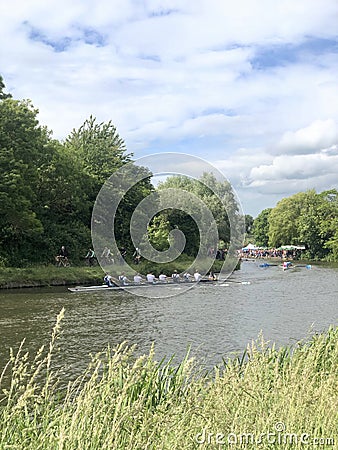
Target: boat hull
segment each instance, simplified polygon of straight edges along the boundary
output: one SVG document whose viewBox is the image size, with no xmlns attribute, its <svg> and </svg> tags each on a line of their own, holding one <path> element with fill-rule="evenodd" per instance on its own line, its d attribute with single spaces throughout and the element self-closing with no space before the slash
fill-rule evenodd
<svg viewBox="0 0 338 450">
<path fill-rule="evenodd" d="M 79 286 L 67 288 L 71 292 L 89 292 L 112 291 L 122 291 L 126 290 L 128 291 L 132 289 L 152 288 L 159 287 L 173 287 L 191 285 L 196 285 L 200 283 L 206 283 L 215 284 L 216 282 L 212 280 L 200 280 L 200 282 L 190 281 L 192 282 L 169 282 L 163 283 L 159 282 L 155 283 L 133 284 L 120 286 L 114 286 L 110 287 L 106 285 L 88 286 Z"/>
</svg>

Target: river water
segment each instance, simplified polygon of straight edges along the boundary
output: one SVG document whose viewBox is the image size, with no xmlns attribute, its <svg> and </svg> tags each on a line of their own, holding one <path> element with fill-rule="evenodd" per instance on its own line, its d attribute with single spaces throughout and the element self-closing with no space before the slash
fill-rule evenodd
<svg viewBox="0 0 338 450">
<path fill-rule="evenodd" d="M 279 267 L 259 268 L 259 262 L 242 262 L 242 268 L 231 277 L 233 281 L 224 286 L 201 285 L 180 295 L 180 289 L 176 288 L 177 295 L 167 298 L 151 298 L 136 296 L 127 292 L 72 293 L 63 288 L 13 290 L 0 292 L 0 372 L 8 358 L 10 346 L 16 349 L 25 337 L 25 348 L 34 353 L 43 344 L 48 344 L 51 331 L 58 313 L 64 307 L 63 333 L 59 343 L 61 351 L 56 358 L 57 367 L 62 368 L 65 378 L 71 379 L 83 371 L 89 360 L 89 354 L 124 341 L 137 345 L 137 354 L 148 353 L 151 343 L 155 343 L 155 354 L 158 359 L 175 354 L 178 362 L 185 355 L 187 348 L 191 345 L 191 353 L 199 359 L 208 367 L 221 363 L 223 357 L 231 356 L 235 352 L 242 352 L 250 341 L 257 338 L 261 330 L 265 339 L 280 344 L 289 344 L 308 337 L 310 332 L 321 331 L 338 322 L 338 268 L 326 268 L 313 265 L 311 270 L 303 267 L 283 272 Z"/>
</svg>

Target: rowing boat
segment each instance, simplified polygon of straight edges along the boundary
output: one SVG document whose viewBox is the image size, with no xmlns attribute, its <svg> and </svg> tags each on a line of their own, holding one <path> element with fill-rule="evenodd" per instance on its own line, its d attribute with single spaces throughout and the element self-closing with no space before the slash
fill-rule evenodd
<svg viewBox="0 0 338 450">
<path fill-rule="evenodd" d="M 215 284 L 215 281 L 207 279 L 203 279 L 198 282 L 193 281 L 187 282 L 182 281 L 180 282 L 163 282 L 131 284 L 118 286 L 118 285 L 114 286 L 110 286 L 103 284 L 104 285 L 85 286 L 81 286 L 71 287 L 67 289 L 71 292 L 85 292 L 108 291 L 121 291 L 125 290 L 129 291 L 131 289 L 151 288 L 158 287 L 174 287 L 190 285 L 196 285 L 200 283 L 211 283 Z"/>
<path fill-rule="evenodd" d="M 281 265 L 280 267 L 284 270 L 283 271 L 295 269 L 301 268 L 312 269 L 312 265 L 310 264 L 304 265 L 294 264 L 290 264 L 286 266 Z"/>
</svg>

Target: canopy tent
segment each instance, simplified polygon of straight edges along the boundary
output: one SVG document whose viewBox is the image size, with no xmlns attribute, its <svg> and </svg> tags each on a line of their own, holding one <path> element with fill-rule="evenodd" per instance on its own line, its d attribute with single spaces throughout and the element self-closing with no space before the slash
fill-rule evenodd
<svg viewBox="0 0 338 450">
<path fill-rule="evenodd" d="M 286 245 L 279 247 L 278 250 L 305 250 L 305 246 L 288 245 Z"/>
<path fill-rule="evenodd" d="M 247 246 L 242 248 L 242 251 L 244 251 L 257 250 L 258 248 L 258 247 L 250 243 Z"/>
</svg>

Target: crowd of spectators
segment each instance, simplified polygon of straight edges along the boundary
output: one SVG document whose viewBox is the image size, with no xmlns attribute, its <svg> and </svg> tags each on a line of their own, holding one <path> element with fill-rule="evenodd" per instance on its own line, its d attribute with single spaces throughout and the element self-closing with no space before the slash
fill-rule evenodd
<svg viewBox="0 0 338 450">
<path fill-rule="evenodd" d="M 272 248 L 268 249 L 264 248 L 258 248 L 254 249 L 243 249 L 239 251 L 239 256 L 243 259 L 267 259 L 271 258 L 286 259 L 299 259 L 301 254 L 301 250 L 297 249 L 284 249 Z"/>
</svg>

